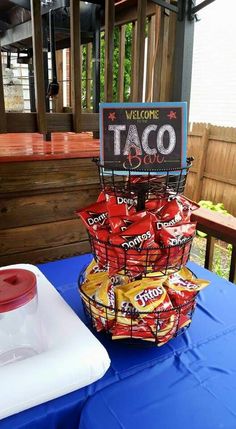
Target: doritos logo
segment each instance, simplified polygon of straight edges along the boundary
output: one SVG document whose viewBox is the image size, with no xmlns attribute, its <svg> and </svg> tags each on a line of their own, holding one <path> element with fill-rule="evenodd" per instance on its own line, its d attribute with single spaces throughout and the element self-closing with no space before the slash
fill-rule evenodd
<svg viewBox="0 0 236 429">
<path fill-rule="evenodd" d="M 106 214 L 108 213 L 102 213 L 98 215 L 98 213 L 90 212 L 88 212 L 88 216 L 87 221 L 88 225 L 93 226 L 95 224 L 100 224 L 102 226 L 104 225 L 108 215 Z"/>
<path fill-rule="evenodd" d="M 122 235 L 122 238 L 126 241 L 120 245 L 124 248 L 125 252 L 126 251 L 132 248 L 134 248 L 138 251 L 141 251 L 143 243 L 147 240 L 151 238 L 152 236 L 150 231 L 146 231 L 148 232 L 135 236 L 130 236 Z"/>
</svg>

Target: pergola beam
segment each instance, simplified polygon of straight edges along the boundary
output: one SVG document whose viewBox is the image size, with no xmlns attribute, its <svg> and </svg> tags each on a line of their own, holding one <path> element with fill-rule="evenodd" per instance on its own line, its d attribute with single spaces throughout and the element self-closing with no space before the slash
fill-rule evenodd
<svg viewBox="0 0 236 429">
<path fill-rule="evenodd" d="M 166 2 L 168 1 L 162 0 L 152 0 L 152 2 L 158 5 L 176 13 L 178 13 L 178 7 L 172 4 L 168 3 Z"/>
<path fill-rule="evenodd" d="M 216 0 L 205 0 L 203 1 L 198 5 L 193 7 L 192 10 L 192 14 L 194 15 L 199 11 L 210 4 Z"/>
<path fill-rule="evenodd" d="M 194 28 L 194 20 L 189 20 L 189 13 L 190 3 L 194 5 L 196 0 L 178 0 L 178 7 L 179 11 L 178 18 L 176 26 L 175 49 L 174 60 L 174 77 L 173 82 L 172 95 L 171 99 L 174 101 L 187 101 L 189 109 L 191 87 L 192 65 L 193 50 Z"/>
<path fill-rule="evenodd" d="M 29 10 L 31 9 L 30 4 L 30 0 L 11 0 L 11 3 L 15 4 L 15 5 L 23 8 Z"/>
</svg>

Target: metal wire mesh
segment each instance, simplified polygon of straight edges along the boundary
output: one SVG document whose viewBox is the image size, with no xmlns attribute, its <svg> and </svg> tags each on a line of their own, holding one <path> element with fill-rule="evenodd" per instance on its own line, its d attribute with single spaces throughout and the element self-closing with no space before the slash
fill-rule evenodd
<svg viewBox="0 0 236 429">
<path fill-rule="evenodd" d="M 184 243 L 170 246 L 159 245 L 156 247 L 143 247 L 140 249 L 133 248 L 126 250 L 120 245 L 114 245 L 98 239 L 89 233 L 88 232 L 92 252 L 97 263 L 102 267 L 107 267 L 110 274 L 121 273 L 131 277 L 144 276 L 148 276 L 155 271 L 157 278 L 180 270 L 188 261 L 190 254 L 193 239 L 195 234 L 185 239 Z"/>
<path fill-rule="evenodd" d="M 126 170 L 119 168 L 109 168 L 108 172 L 99 161 L 95 159 L 94 162 L 96 162 L 98 168 L 101 188 L 108 193 L 111 192 L 118 196 L 122 193 L 127 196 L 130 196 L 134 194 L 139 195 L 144 195 L 146 199 L 158 197 L 165 197 L 171 194 L 173 195 L 183 194 L 189 169 L 192 165 L 193 158 L 187 158 L 187 162 L 186 167 L 180 168 L 174 168 L 167 170 L 148 170 L 150 171 L 140 169 L 135 171 L 131 170 Z"/>
<path fill-rule="evenodd" d="M 141 344 L 145 341 L 158 346 L 162 345 L 178 335 L 182 334 L 191 324 L 192 318 L 196 305 L 197 292 L 188 301 L 178 307 L 174 307 L 169 310 L 165 310 L 148 312 L 138 312 L 135 308 L 123 309 L 110 307 L 102 304 L 86 294 L 82 289 L 83 279 L 79 278 L 79 289 L 83 304 L 85 313 L 93 328 L 98 332 L 104 332 L 114 339 L 124 340 L 130 344 Z M 119 335 L 114 335 L 117 327 L 118 322 Z"/>
</svg>

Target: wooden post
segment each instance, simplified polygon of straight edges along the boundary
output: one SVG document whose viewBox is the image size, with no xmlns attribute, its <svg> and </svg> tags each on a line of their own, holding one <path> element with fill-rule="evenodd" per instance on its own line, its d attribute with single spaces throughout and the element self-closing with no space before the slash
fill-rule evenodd
<svg viewBox="0 0 236 429">
<path fill-rule="evenodd" d="M 169 16 L 170 12 L 165 10 L 164 8 L 163 21 L 163 37 L 162 56 L 161 69 L 161 73 L 160 80 L 161 78 L 160 95 L 160 101 L 167 101 L 167 92 L 166 94 L 167 88 L 167 83 L 168 75 L 167 77 L 168 57 L 168 49 L 169 29 Z M 169 0 L 165 1 L 169 2 Z"/>
<path fill-rule="evenodd" d="M 209 128 L 207 123 L 204 129 L 202 139 L 201 150 L 198 163 L 198 169 L 195 180 L 195 190 L 193 199 L 198 202 L 201 198 L 202 189 L 203 183 L 204 172 L 206 163 L 206 157 L 209 140 Z"/>
<path fill-rule="evenodd" d="M 119 63 L 118 82 L 118 100 L 121 102 L 125 101 L 124 100 L 124 76 L 125 56 L 125 27 L 124 25 L 119 28 Z"/>
<path fill-rule="evenodd" d="M 135 72 L 136 76 L 136 80 L 134 88 L 134 101 L 142 101 L 143 89 L 144 64 L 144 59 L 145 37 L 146 15 L 147 0 L 138 0 L 137 23 L 136 51 L 136 68 Z"/>
<path fill-rule="evenodd" d="M 76 133 L 80 133 L 81 104 L 81 66 L 80 43 L 81 38 L 80 29 L 80 1 L 76 0 L 70 0 L 70 22 L 71 44 L 71 96 L 73 119 L 73 126 Z"/>
<path fill-rule="evenodd" d="M 155 15 L 152 15 L 149 20 L 148 27 L 148 42 L 147 63 L 147 69 L 146 90 L 146 95 L 145 97 L 146 101 L 150 102 L 152 101 L 153 83 L 153 64 L 155 48 L 155 25 L 156 19 Z"/>
<path fill-rule="evenodd" d="M 207 241 L 206 250 L 204 267 L 212 271 L 213 266 L 214 248 L 215 242 L 217 240 L 213 237 L 209 235 L 207 237 Z"/>
<path fill-rule="evenodd" d="M 32 28 L 33 50 L 34 65 L 35 81 L 35 85 L 37 117 L 38 129 L 40 133 L 46 133 L 47 131 L 46 109 L 45 100 L 45 89 L 44 78 L 43 55 L 43 45 L 42 34 L 41 11 L 41 5 L 40 1 L 36 0 L 31 0 L 31 10 Z"/>
<path fill-rule="evenodd" d="M 231 262 L 230 267 L 229 280 L 232 282 L 236 283 L 236 245 L 233 245 L 232 248 Z"/>
<path fill-rule="evenodd" d="M 170 12 L 169 21 L 169 32 L 168 49 L 167 58 L 168 56 L 167 67 L 167 77 L 165 95 L 166 101 L 171 101 L 172 85 L 173 81 L 173 77 L 174 69 L 173 71 L 174 56 L 175 40 L 176 26 L 177 16 L 174 12 Z"/>
<path fill-rule="evenodd" d="M 105 85 L 104 89 L 105 97 L 105 101 L 110 102 L 113 100 L 113 60 L 114 38 L 113 39 L 114 32 L 114 25 L 115 13 L 114 0 L 105 0 Z"/>
<path fill-rule="evenodd" d="M 156 12 L 155 35 L 155 48 L 153 72 L 153 101 L 160 101 L 161 76 L 162 59 L 163 37 L 163 28 L 164 30 L 163 21 L 163 13 L 162 9 L 158 6 L 156 8 Z"/>
<path fill-rule="evenodd" d="M 66 50 L 66 69 L 67 91 L 67 106 L 71 107 L 71 71 L 71 49 L 69 48 L 67 49 Z"/>
<path fill-rule="evenodd" d="M 91 88 L 92 70 L 91 66 L 92 56 L 92 44 L 90 43 L 89 42 L 86 46 L 86 108 L 89 113 L 91 110 Z"/>
<path fill-rule="evenodd" d="M 134 90 L 136 83 L 136 48 L 137 28 L 137 21 L 136 21 L 132 23 L 132 36 L 131 55 L 131 81 L 130 96 L 130 100 L 133 101 L 134 101 Z"/>
<path fill-rule="evenodd" d="M 59 92 L 57 96 L 52 100 L 53 104 L 53 112 L 60 113 L 64 112 L 63 111 L 63 54 L 62 50 L 58 50 L 57 52 L 56 50 L 56 58 L 57 72 L 57 76 L 59 84 Z"/>
<path fill-rule="evenodd" d="M 7 132 L 6 117 L 5 112 L 4 93 L 3 85 L 2 66 L 2 62 L 1 49 L 0 52 L 0 133 L 5 133 Z"/>
</svg>

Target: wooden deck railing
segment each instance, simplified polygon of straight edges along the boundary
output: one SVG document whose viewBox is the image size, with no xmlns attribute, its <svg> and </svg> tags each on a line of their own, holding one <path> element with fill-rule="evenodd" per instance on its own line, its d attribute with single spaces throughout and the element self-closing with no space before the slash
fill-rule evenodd
<svg viewBox="0 0 236 429">
<path fill-rule="evenodd" d="M 232 216 L 226 216 L 204 208 L 200 208 L 200 209 L 193 213 L 191 219 L 192 220 L 197 222 L 197 229 L 207 234 L 206 254 L 205 255 L 205 268 L 212 270 L 213 264 L 213 260 L 215 243 L 215 239 L 221 240 L 232 245 L 232 250 L 230 266 L 229 279 L 232 282 L 236 283 L 236 218 Z"/>
</svg>

